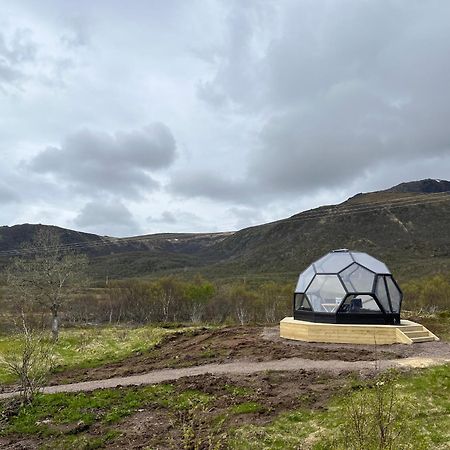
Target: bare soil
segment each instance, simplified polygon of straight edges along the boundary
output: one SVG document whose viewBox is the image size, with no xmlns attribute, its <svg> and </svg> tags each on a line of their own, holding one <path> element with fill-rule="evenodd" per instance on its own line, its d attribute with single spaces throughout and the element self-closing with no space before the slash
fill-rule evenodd
<svg viewBox="0 0 450 450">
<path fill-rule="evenodd" d="M 332 396 L 347 389 L 353 371 L 357 375 L 373 376 L 376 364 L 379 368 L 408 366 L 413 360 L 421 364 L 425 361 L 450 360 L 450 344 L 443 342 L 378 347 L 366 345 L 318 344 L 284 340 L 279 338 L 279 328 L 245 327 L 235 327 L 216 330 L 202 330 L 169 336 L 153 349 L 98 368 L 68 370 L 54 375 L 50 389 L 77 391 L 114 386 L 118 389 L 136 390 L 140 387 L 130 385 L 168 381 L 180 392 L 195 390 L 212 395 L 214 400 L 202 409 L 191 411 L 175 411 L 157 404 L 147 405 L 115 424 L 109 425 L 98 422 L 87 428 L 80 423 L 58 428 L 61 439 L 70 436 L 80 436 L 89 439 L 102 437 L 111 432 L 118 433 L 104 444 L 106 448 L 115 449 L 123 448 L 134 449 L 153 448 L 157 449 L 208 448 L 206 444 L 210 439 L 222 439 L 222 435 L 236 427 L 246 424 L 263 424 L 271 422 L 279 413 L 300 408 L 310 410 L 325 408 Z M 0 436 L 0 448 L 11 449 L 58 448 L 58 436 Z M 260 407 L 244 414 L 233 411 L 233 407 L 245 402 L 252 402 Z M 186 445 L 186 428 L 191 431 L 200 444 L 196 447 Z M 70 389 L 60 384 L 82 382 L 84 386 L 74 385 Z M 120 387 L 121 383 L 128 383 L 128 387 Z"/>
<path fill-rule="evenodd" d="M 211 439 L 221 439 L 221 435 L 233 428 L 248 424 L 266 424 L 272 421 L 279 413 L 299 408 L 315 410 L 324 408 L 329 401 L 330 397 L 347 388 L 349 374 L 339 377 L 329 374 L 299 370 L 294 372 L 262 372 L 246 375 L 204 375 L 200 377 L 184 377 L 172 383 L 178 392 L 184 392 L 188 390 L 196 390 L 213 396 L 213 401 L 205 408 L 192 412 L 178 412 L 156 405 L 150 405 L 141 409 L 113 426 L 97 423 L 90 427 L 78 430 L 72 426 L 57 429 L 63 436 L 81 433 L 90 438 L 98 437 L 112 431 L 119 432 L 118 436 L 106 444 L 107 449 L 138 449 L 149 448 L 166 449 L 183 448 L 183 426 L 193 430 L 201 445 L 197 448 L 207 448 L 206 443 Z M 8 436 L 0 439 L 0 448 L 17 449 L 30 449 L 39 448 L 44 444 L 51 447 L 57 442 L 57 437 Z M 244 402 L 251 402 L 260 406 L 259 411 L 239 414 L 233 411 L 233 407 Z M 137 386 L 125 389 L 138 389 Z"/>
<path fill-rule="evenodd" d="M 117 362 L 106 364 L 96 368 L 72 369 L 58 373 L 53 376 L 50 384 L 59 384 L 126 376 L 145 373 L 158 369 L 187 367 L 215 363 L 222 363 L 234 361 L 267 361 L 298 357 L 312 360 L 373 361 L 377 359 L 394 359 L 410 356 L 411 352 L 403 346 L 391 346 L 387 349 L 372 346 L 352 345 L 317 344 L 286 340 L 279 337 L 279 328 L 247 327 L 233 327 L 215 330 L 204 329 L 193 332 L 176 334 L 168 336 L 159 344 L 148 352 L 136 354 Z"/>
<path fill-rule="evenodd" d="M 224 418 L 222 425 L 215 429 L 215 434 L 247 424 L 266 424 L 272 421 L 279 413 L 299 408 L 312 410 L 324 408 L 331 396 L 344 389 L 348 381 L 348 377 L 336 378 L 317 373 L 299 371 L 297 372 L 259 373 L 246 376 L 218 376 L 208 375 L 201 377 L 188 377 L 180 380 L 175 384 L 180 391 L 197 390 L 214 396 L 216 400 L 210 408 L 199 413 L 194 424 L 197 428 L 200 436 L 200 441 L 206 441 L 210 438 L 211 431 L 218 418 Z M 160 415 L 158 420 L 154 421 L 154 411 L 145 411 L 126 420 L 118 427 L 124 434 L 108 448 L 119 448 L 125 445 L 133 449 L 141 448 L 142 443 L 152 448 L 152 444 L 161 449 L 172 448 L 181 448 L 176 445 L 171 447 L 172 443 L 180 444 L 180 424 L 185 423 L 185 418 L 169 414 L 165 419 Z M 260 411 L 246 414 L 233 414 L 230 409 L 243 401 L 256 403 L 261 406 Z M 229 387 L 238 388 L 244 388 L 248 393 L 241 395 L 234 395 L 229 391 Z M 142 440 L 142 429 L 143 419 L 145 423 L 145 441 Z M 167 442 L 161 442 L 161 436 L 167 436 Z"/>
</svg>

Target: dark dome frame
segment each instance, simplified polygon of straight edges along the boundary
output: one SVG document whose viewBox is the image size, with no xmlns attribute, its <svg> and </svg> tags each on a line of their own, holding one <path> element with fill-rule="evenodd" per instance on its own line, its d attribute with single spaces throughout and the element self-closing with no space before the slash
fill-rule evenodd
<svg viewBox="0 0 450 450">
<path fill-rule="evenodd" d="M 293 315 L 294 319 L 314 322 L 352 324 L 386 324 L 395 325 L 400 324 L 400 313 L 403 297 L 403 293 L 386 265 L 380 261 L 365 253 L 342 249 L 332 251 L 312 264 L 300 274 L 293 300 Z"/>
</svg>

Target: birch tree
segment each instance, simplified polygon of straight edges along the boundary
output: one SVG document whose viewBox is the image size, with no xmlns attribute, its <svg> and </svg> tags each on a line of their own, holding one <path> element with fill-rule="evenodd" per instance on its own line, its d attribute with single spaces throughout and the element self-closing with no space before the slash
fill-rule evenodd
<svg viewBox="0 0 450 450">
<path fill-rule="evenodd" d="M 43 229 L 37 232 L 31 243 L 23 247 L 21 251 L 22 256 L 14 259 L 8 269 L 7 278 L 7 283 L 9 290 L 15 301 L 20 305 L 19 310 L 30 309 L 30 306 L 37 305 L 41 308 L 51 313 L 52 320 L 51 327 L 53 341 L 58 341 L 60 314 L 61 308 L 70 300 L 71 296 L 85 285 L 86 277 L 87 258 L 82 255 L 73 253 L 62 246 L 58 235 L 50 229 Z"/>
</svg>

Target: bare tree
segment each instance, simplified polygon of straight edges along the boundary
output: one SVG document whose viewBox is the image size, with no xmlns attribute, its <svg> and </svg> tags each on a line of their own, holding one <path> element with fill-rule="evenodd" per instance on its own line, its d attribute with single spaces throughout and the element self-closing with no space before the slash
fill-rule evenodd
<svg viewBox="0 0 450 450">
<path fill-rule="evenodd" d="M 38 305 L 51 313 L 52 319 L 52 332 L 53 340 L 57 341 L 59 333 L 59 314 L 62 306 L 70 299 L 74 292 L 78 291 L 85 285 L 86 277 L 87 257 L 65 250 L 61 243 L 58 235 L 50 229 L 43 229 L 37 232 L 31 243 L 22 249 L 23 256 L 14 260 L 8 269 L 7 282 L 10 293 L 19 305 L 21 311 L 29 309 L 31 305 Z"/>
<path fill-rule="evenodd" d="M 22 336 L 17 348 L 13 350 L 5 352 L 0 356 L 0 364 L 12 375 L 18 378 L 20 385 L 20 393 L 23 403 L 30 403 L 33 399 L 35 395 L 45 383 L 45 382 L 54 362 L 54 354 L 52 345 L 41 330 L 31 328 L 22 311 L 21 318 L 21 326 Z"/>
</svg>

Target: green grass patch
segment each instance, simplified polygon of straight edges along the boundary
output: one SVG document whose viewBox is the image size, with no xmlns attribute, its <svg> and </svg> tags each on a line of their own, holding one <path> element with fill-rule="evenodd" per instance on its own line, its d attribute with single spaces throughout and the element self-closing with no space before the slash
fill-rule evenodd
<svg viewBox="0 0 450 450">
<path fill-rule="evenodd" d="M 73 367 L 83 368 L 96 367 L 109 362 L 118 361 L 133 354 L 150 350 L 168 334 L 180 332 L 180 329 L 149 326 L 133 327 L 117 326 L 100 326 L 93 327 L 65 329 L 61 331 L 59 340 L 55 348 L 56 366 L 55 371 L 62 371 Z M 20 339 L 17 335 L 0 337 L 0 354 L 16 350 L 19 346 Z M 9 374 L 4 367 L 0 367 L 0 383 L 8 383 L 14 381 L 14 377 Z M 182 328 L 182 332 L 189 332 L 195 328 Z"/>
<path fill-rule="evenodd" d="M 41 445 L 40 449 L 45 450 L 92 450 L 105 447 L 111 441 L 118 437 L 121 433 L 114 430 L 110 430 L 101 436 L 90 436 L 85 434 L 79 435 L 59 436 L 57 440 L 53 440 L 49 443 Z"/>
<path fill-rule="evenodd" d="M 234 406 L 230 408 L 230 412 L 233 414 L 247 414 L 263 412 L 266 408 L 262 405 L 260 403 L 254 402 L 245 402 Z"/>
<path fill-rule="evenodd" d="M 325 411 L 313 411 L 301 410 L 283 414 L 267 426 L 247 425 L 233 431 L 229 446 L 238 450 L 263 449 L 286 449 L 311 448 L 317 450 L 355 449 L 342 439 L 343 432 L 349 425 L 346 406 L 351 396 L 354 400 L 357 396 L 368 394 L 373 387 L 363 385 L 363 388 L 351 387 L 346 396 L 336 396 Z M 447 449 L 450 441 L 450 364 L 402 374 L 395 382 L 396 392 L 400 399 L 404 400 L 406 420 L 400 424 L 404 431 L 402 440 L 395 449 L 412 448 L 416 450 L 427 449 Z M 368 445 L 367 450 L 373 448 Z"/>
<path fill-rule="evenodd" d="M 37 395 L 32 404 L 21 408 L 16 416 L 9 419 L 7 425 L 3 427 L 1 434 L 29 434 L 48 435 L 61 434 L 61 425 L 66 425 L 82 423 L 87 426 L 97 423 L 111 425 L 134 413 L 140 408 L 160 406 L 174 411 L 181 410 L 186 410 L 199 405 L 205 405 L 212 401 L 213 397 L 207 394 L 194 390 L 179 392 L 170 384 L 161 384 L 138 388 L 114 389 L 99 390 L 89 393 L 64 393 Z"/>
</svg>

